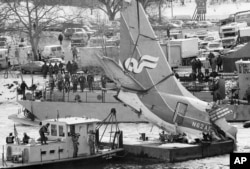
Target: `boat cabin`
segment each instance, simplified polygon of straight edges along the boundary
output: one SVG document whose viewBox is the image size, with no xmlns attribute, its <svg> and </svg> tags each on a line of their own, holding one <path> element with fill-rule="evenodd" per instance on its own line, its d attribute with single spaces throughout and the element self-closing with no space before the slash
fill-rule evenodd
<svg viewBox="0 0 250 169">
<path fill-rule="evenodd" d="M 36 141 L 33 139 L 30 140 L 28 144 L 17 143 L 11 144 L 7 144 L 6 157 L 7 161 L 27 163 L 39 162 L 43 162 L 55 160 L 66 159 L 70 158 L 83 156 L 87 156 L 95 154 L 93 147 L 95 146 L 96 141 L 94 136 L 92 142 L 92 146 L 89 140 L 91 135 L 96 135 L 93 131 L 95 131 L 96 123 L 100 121 L 98 119 L 77 117 L 68 117 L 66 118 L 61 118 L 43 121 L 42 125 L 49 123 L 47 138 L 47 144 L 42 145 L 40 141 Z M 73 139 L 74 135 L 78 137 L 78 144 L 74 144 Z M 78 150 L 74 149 L 76 145 Z M 72 156 L 75 154 L 77 156 Z"/>
</svg>

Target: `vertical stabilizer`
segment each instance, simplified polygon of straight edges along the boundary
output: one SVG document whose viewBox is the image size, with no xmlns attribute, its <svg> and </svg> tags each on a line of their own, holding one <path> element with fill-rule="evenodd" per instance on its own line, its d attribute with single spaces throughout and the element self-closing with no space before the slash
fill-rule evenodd
<svg viewBox="0 0 250 169">
<path fill-rule="evenodd" d="M 184 95 L 190 97 L 195 97 L 185 89 L 178 81 L 174 76 L 168 78 L 165 78 L 173 73 L 169 65 L 152 28 L 142 7 L 140 3 L 135 1 L 124 2 L 123 9 L 121 13 L 121 33 L 120 52 L 120 56 L 119 58 L 122 64 L 124 69 L 130 73 L 145 89 L 150 88 L 159 82 L 162 81 L 156 88 L 159 92 L 170 93 L 168 94 Z"/>
</svg>

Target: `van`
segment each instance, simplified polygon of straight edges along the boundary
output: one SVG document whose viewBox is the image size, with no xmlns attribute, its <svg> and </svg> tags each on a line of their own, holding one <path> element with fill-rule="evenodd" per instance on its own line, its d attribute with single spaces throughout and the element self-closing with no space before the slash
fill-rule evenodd
<svg viewBox="0 0 250 169">
<path fill-rule="evenodd" d="M 79 33 L 74 33 L 71 38 L 71 47 L 75 46 L 80 47 L 82 47 L 87 46 L 88 42 L 88 38 L 89 40 L 87 33 L 81 32 L 77 32 Z"/>
<path fill-rule="evenodd" d="M 7 68 L 8 66 L 8 58 L 7 60 L 8 56 L 8 49 L 0 49 L 0 69 Z"/>
<path fill-rule="evenodd" d="M 42 52 L 42 56 L 44 59 L 55 58 L 60 58 L 64 59 L 64 51 L 61 45 L 47 45 L 49 46 L 44 46 L 44 48 Z"/>
<path fill-rule="evenodd" d="M 86 31 L 82 28 L 66 28 L 63 34 L 65 35 L 63 36 L 67 39 L 71 39 L 72 35 L 75 33 L 86 33 Z"/>
</svg>

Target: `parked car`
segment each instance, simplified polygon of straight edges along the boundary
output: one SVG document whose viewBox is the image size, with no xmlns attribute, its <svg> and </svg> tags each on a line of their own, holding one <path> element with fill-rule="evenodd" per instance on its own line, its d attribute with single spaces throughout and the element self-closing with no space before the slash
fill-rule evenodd
<svg viewBox="0 0 250 169">
<path fill-rule="evenodd" d="M 87 46 L 89 37 L 85 31 L 85 33 L 83 32 L 76 32 L 78 33 L 74 33 L 71 38 L 71 47 L 75 46 L 80 47 L 82 47 Z"/>
<path fill-rule="evenodd" d="M 104 37 L 92 37 L 89 39 L 88 46 L 91 47 L 104 46 L 106 42 L 106 39 L 108 38 Z"/>
<path fill-rule="evenodd" d="M 208 21 L 200 21 L 197 23 L 197 27 L 205 28 L 210 27 L 214 25 L 212 22 Z"/>
<path fill-rule="evenodd" d="M 89 38 L 95 34 L 96 32 L 97 31 L 92 29 L 86 25 L 84 25 L 83 28 L 86 32 Z"/>
<path fill-rule="evenodd" d="M 20 67 L 21 72 L 24 74 L 26 74 L 28 72 L 32 74 L 35 73 L 42 73 L 42 67 L 44 64 L 44 62 L 40 61 L 34 61 L 24 64 L 23 63 Z"/>
<path fill-rule="evenodd" d="M 182 20 L 171 20 L 171 24 L 172 23 L 178 26 L 178 28 L 182 28 L 184 23 Z"/>
<path fill-rule="evenodd" d="M 53 25 L 48 25 L 45 29 L 45 31 L 51 31 L 62 32 L 63 30 L 63 25 L 61 24 L 51 24 Z"/>
<path fill-rule="evenodd" d="M 206 47 L 207 51 L 212 51 L 216 52 L 223 53 L 224 49 L 222 43 L 223 42 L 219 42 L 213 41 L 214 42 L 209 42 Z"/>
<path fill-rule="evenodd" d="M 197 26 L 197 23 L 199 22 L 192 20 L 188 20 L 190 21 L 186 21 L 183 25 L 183 27 L 194 28 L 198 27 Z"/>
<path fill-rule="evenodd" d="M 60 58 L 64 59 L 64 51 L 61 45 L 47 45 L 49 46 L 44 46 L 44 48 L 42 52 L 42 55 L 43 59 L 56 58 Z"/>
<path fill-rule="evenodd" d="M 86 31 L 82 28 L 66 28 L 64 32 L 64 35 L 66 39 L 71 39 L 72 35 L 75 33 L 86 33 Z"/>
<path fill-rule="evenodd" d="M 209 42 L 215 41 L 218 42 L 222 42 L 222 40 L 221 39 L 217 37 L 218 38 L 211 36 L 207 36 L 209 37 L 206 37 L 205 36 L 204 41 Z"/>
<path fill-rule="evenodd" d="M 57 63 L 57 64 L 61 63 L 65 64 L 65 60 L 64 60 L 61 58 L 51 58 L 47 60 L 48 63 L 52 63 L 53 64 Z"/>
</svg>

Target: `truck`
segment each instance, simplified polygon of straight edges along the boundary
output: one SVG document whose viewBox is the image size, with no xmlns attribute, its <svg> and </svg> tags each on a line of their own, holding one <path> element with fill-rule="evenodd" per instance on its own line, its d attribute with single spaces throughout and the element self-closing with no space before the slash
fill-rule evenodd
<svg viewBox="0 0 250 169">
<path fill-rule="evenodd" d="M 198 38 L 189 38 L 187 39 L 178 39 L 170 40 L 169 43 L 165 43 L 161 44 L 161 46 L 169 63 L 169 64 L 172 68 L 180 66 L 183 66 L 190 65 L 191 60 L 196 57 L 197 57 L 199 53 L 198 46 Z M 168 45 L 169 44 L 171 45 Z"/>
<path fill-rule="evenodd" d="M 250 41 L 250 27 L 243 27 L 245 28 L 240 28 L 239 33 L 239 43 L 244 44 L 242 43 L 246 43 Z"/>
<path fill-rule="evenodd" d="M 241 11 L 228 15 L 230 16 L 224 19 L 220 20 L 220 24 L 223 25 L 224 25 L 234 22 L 239 22 L 237 23 L 245 22 L 249 25 L 247 26 L 250 26 L 250 10 L 245 10 L 247 11 Z"/>
<path fill-rule="evenodd" d="M 221 39 L 222 39 L 222 43 L 224 48 L 230 48 L 234 46 L 236 46 L 239 35 L 239 32 L 241 28 L 243 28 L 247 27 L 247 23 L 245 22 L 240 23 L 232 22 L 234 23 L 230 23 L 226 25 L 220 27 L 219 31 Z"/>
</svg>

